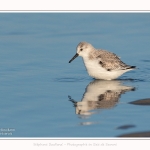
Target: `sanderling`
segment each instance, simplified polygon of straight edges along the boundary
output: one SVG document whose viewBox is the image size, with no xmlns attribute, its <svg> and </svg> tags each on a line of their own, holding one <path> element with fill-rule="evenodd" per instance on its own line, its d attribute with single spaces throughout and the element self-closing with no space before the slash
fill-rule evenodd
<svg viewBox="0 0 150 150">
<path fill-rule="evenodd" d="M 128 65 L 121 61 L 119 57 L 115 54 L 106 50 L 99 49 L 95 49 L 90 43 L 84 42 L 80 42 L 77 47 L 77 51 L 73 58 L 68 62 L 71 63 L 75 58 L 79 56 L 83 57 L 83 60 L 88 73 L 88 74 L 96 79 L 100 79 L 109 80 L 115 79 L 122 75 L 124 73 L 128 71 L 132 70 L 136 68 L 136 66 L 132 66 Z"/>
</svg>

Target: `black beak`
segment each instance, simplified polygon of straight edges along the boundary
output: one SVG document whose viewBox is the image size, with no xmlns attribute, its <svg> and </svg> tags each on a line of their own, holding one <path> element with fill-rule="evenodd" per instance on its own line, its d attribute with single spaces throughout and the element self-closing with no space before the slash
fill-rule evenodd
<svg viewBox="0 0 150 150">
<path fill-rule="evenodd" d="M 76 53 L 73 57 L 69 62 L 70 63 L 77 57 L 78 57 L 79 54 Z"/>
</svg>

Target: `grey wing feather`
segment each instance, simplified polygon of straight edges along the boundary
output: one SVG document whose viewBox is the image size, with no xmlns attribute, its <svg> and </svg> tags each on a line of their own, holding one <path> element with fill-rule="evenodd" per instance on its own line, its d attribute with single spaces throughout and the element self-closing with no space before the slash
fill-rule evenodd
<svg viewBox="0 0 150 150">
<path fill-rule="evenodd" d="M 100 58 L 99 60 L 99 64 L 104 68 L 107 70 L 110 70 L 108 71 L 113 70 L 128 69 L 132 66 L 127 65 L 123 62 L 121 61 L 119 57 L 115 54 L 107 51 L 105 50 L 99 50 L 98 53 L 99 51 L 99 55 L 97 52 L 98 56 L 96 57 Z"/>
</svg>

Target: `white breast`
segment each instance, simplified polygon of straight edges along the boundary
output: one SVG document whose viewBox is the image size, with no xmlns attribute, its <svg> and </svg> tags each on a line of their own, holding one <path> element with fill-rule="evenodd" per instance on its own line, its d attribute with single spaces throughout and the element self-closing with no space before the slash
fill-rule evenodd
<svg viewBox="0 0 150 150">
<path fill-rule="evenodd" d="M 120 76 L 124 73 L 128 71 L 129 70 L 118 70 L 108 71 L 99 64 L 98 60 L 94 59 L 90 60 L 87 58 L 82 59 L 84 60 L 84 63 L 86 68 L 89 75 L 97 79 L 99 79 L 110 80 L 115 79 Z"/>
</svg>

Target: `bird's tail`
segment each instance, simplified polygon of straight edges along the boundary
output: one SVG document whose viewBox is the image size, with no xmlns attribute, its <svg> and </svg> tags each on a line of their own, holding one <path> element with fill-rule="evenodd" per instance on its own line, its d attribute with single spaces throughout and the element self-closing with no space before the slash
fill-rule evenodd
<svg viewBox="0 0 150 150">
<path fill-rule="evenodd" d="M 136 66 L 129 66 L 125 69 L 136 69 Z"/>
</svg>

